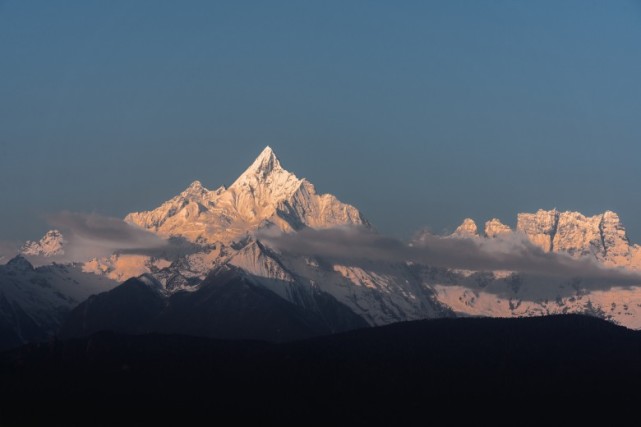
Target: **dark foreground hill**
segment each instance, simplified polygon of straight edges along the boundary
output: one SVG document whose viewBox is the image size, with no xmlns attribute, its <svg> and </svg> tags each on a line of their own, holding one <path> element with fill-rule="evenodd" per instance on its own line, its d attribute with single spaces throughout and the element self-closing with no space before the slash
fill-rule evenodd
<svg viewBox="0 0 641 427">
<path fill-rule="evenodd" d="M 555 408 L 573 420 L 591 418 L 596 411 L 613 417 L 634 409 L 641 400 L 641 334 L 591 317 L 570 315 L 521 319 L 447 319 L 410 322 L 282 344 L 244 341 L 225 341 L 174 335 L 124 335 L 102 332 L 88 338 L 28 346 L 0 354 L 0 425 L 30 425 L 37 422 L 53 425 L 156 425 L 169 422 L 184 423 L 205 417 L 205 425 L 219 424 L 224 420 L 286 421 L 306 424 L 324 421 L 342 425 L 382 421 L 424 424 L 460 423 L 470 419 L 494 419 L 523 424 L 536 418 L 547 419 Z"/>
<path fill-rule="evenodd" d="M 307 306 L 294 304 L 284 299 L 257 283 L 251 276 L 232 266 L 225 266 L 212 271 L 194 292 L 178 292 L 166 297 L 158 290 L 163 287 L 151 277 L 132 278 L 110 291 L 92 296 L 71 311 L 59 333 L 64 338 L 75 338 L 88 336 L 99 331 L 106 330 L 127 334 L 155 333 L 164 334 L 176 334 L 223 339 L 259 340 L 277 342 L 290 341 L 367 327 L 368 323 L 330 295 L 319 291 L 300 297 L 308 300 Z"/>
</svg>

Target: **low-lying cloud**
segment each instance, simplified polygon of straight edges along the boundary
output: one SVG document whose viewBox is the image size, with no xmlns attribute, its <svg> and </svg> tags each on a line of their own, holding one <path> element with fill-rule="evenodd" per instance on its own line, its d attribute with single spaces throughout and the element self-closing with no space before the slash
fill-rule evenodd
<svg viewBox="0 0 641 427">
<path fill-rule="evenodd" d="M 46 217 L 49 224 L 62 230 L 71 239 L 78 241 L 90 242 L 92 244 L 112 251 L 117 250 L 141 248 L 157 248 L 166 245 L 166 241 L 150 232 L 127 223 L 121 219 L 94 214 L 88 214 L 69 212 L 62 212 Z"/>
<path fill-rule="evenodd" d="M 39 257 L 30 257 L 37 263 L 54 262 L 80 262 L 95 258 L 110 256 L 115 253 L 153 256 L 172 259 L 181 255 L 196 252 L 199 247 L 180 238 L 164 239 L 155 234 L 126 222 L 121 219 L 100 215 L 94 213 L 90 214 L 71 212 L 63 212 L 46 216 L 47 223 L 61 231 L 65 239 L 64 254 L 40 260 Z"/>
<path fill-rule="evenodd" d="M 365 228 L 355 227 L 342 227 L 322 230 L 306 229 L 296 233 L 282 233 L 272 229 L 259 233 L 258 237 L 276 249 L 305 256 L 318 256 L 337 262 L 347 262 L 353 264 L 377 262 L 413 262 L 441 268 L 481 271 L 512 271 L 527 275 L 554 278 L 580 278 L 584 284 L 592 286 L 597 283 L 604 287 L 641 285 L 641 275 L 621 268 L 607 268 L 588 258 L 576 259 L 566 254 L 546 252 L 529 241 L 526 236 L 519 233 L 504 234 L 492 239 L 443 237 L 426 234 L 419 240 L 410 245 L 394 238 L 383 236 Z"/>
</svg>

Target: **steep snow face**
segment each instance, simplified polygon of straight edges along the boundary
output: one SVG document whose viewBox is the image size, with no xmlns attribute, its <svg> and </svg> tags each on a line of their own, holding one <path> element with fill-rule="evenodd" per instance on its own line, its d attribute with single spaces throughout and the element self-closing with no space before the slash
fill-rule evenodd
<svg viewBox="0 0 641 427">
<path fill-rule="evenodd" d="M 499 220 L 494 218 L 485 223 L 485 227 L 484 232 L 487 237 L 493 238 L 499 235 L 512 232 L 511 228 L 503 223 Z"/>
<path fill-rule="evenodd" d="M 27 241 L 21 249 L 21 253 L 25 255 L 33 256 L 54 257 L 52 256 L 64 255 L 64 249 L 65 241 L 62 234 L 57 230 L 50 230 L 45 234 L 41 240 L 37 242 L 33 241 Z"/>
<path fill-rule="evenodd" d="M 289 253 L 278 253 L 256 241 L 250 243 L 230 257 L 228 263 L 237 267 L 250 274 L 254 281 L 289 301 L 311 311 L 323 313 L 318 294 L 330 296 L 371 325 L 382 325 L 394 322 L 446 316 L 450 314 L 449 310 L 436 301 L 432 291 L 421 283 L 406 265 L 400 264 L 373 263 L 368 266 L 357 266 L 333 264 L 320 259 L 304 257 Z"/>
<path fill-rule="evenodd" d="M 552 245 L 552 249 L 557 252 L 566 252 L 572 255 L 579 256 L 589 256 L 597 258 L 602 258 L 605 254 L 605 249 L 602 240 L 602 236 L 601 223 L 604 215 L 599 215 L 591 217 L 587 217 L 577 212 L 563 212 L 558 215 L 558 221 L 555 234 L 553 236 Z"/>
<path fill-rule="evenodd" d="M 193 241 L 214 243 L 234 241 L 265 225 L 274 224 L 284 231 L 298 230 L 305 227 L 324 228 L 339 225 L 368 225 L 358 210 L 352 206 L 341 202 L 330 194 L 318 195 L 313 185 L 304 179 L 300 179 L 283 168 L 271 148 L 267 147 L 244 173 L 228 188 L 222 187 L 214 191 L 209 191 L 197 181 L 182 193 L 154 210 L 146 212 L 132 213 L 126 216 L 126 221 L 150 230 L 162 236 L 182 236 Z"/>
<path fill-rule="evenodd" d="M 539 210 L 535 213 L 519 213 L 517 217 L 517 230 L 526 234 L 531 242 L 540 247 L 547 252 L 553 250 L 553 240 L 556 233 L 559 217 L 559 213 L 556 209 L 548 211 Z"/>
<path fill-rule="evenodd" d="M 478 228 L 474 220 L 470 218 L 466 218 L 462 223 L 451 235 L 453 237 L 463 237 L 465 238 L 470 237 L 477 237 L 479 236 L 478 232 Z"/>
<path fill-rule="evenodd" d="M 440 304 L 434 296 L 431 289 L 422 285 L 411 272 L 407 266 L 402 264 L 374 265 L 366 267 L 334 264 L 332 269 L 340 275 L 340 281 L 336 281 L 338 287 L 334 292 L 342 298 L 352 309 L 356 313 L 367 320 L 372 325 L 382 325 L 400 321 L 416 320 L 426 318 L 447 317 L 451 313 L 447 307 Z"/>
<path fill-rule="evenodd" d="M 115 254 L 109 257 L 93 259 L 82 264 L 82 271 L 99 275 L 103 275 L 114 281 L 122 282 L 132 277 L 136 277 L 145 274 L 155 273 L 171 265 L 170 261 L 163 259 L 159 259 L 141 255 L 119 254 Z"/>
</svg>

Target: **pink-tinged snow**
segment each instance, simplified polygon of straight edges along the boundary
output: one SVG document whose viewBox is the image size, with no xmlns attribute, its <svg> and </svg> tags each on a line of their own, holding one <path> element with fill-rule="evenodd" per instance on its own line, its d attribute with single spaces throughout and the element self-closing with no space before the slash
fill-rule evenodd
<svg viewBox="0 0 641 427">
<path fill-rule="evenodd" d="M 613 288 L 606 291 L 599 290 L 568 296 L 560 296 L 556 298 L 525 299 L 509 298 L 480 290 L 473 290 L 464 286 L 442 285 L 437 285 L 433 287 L 436 291 L 438 300 L 459 314 L 474 316 L 505 317 L 522 317 L 569 313 L 586 313 L 598 315 L 621 325 L 634 329 L 641 329 L 641 287 L 623 288 Z"/>
<path fill-rule="evenodd" d="M 123 282 L 129 278 L 151 273 L 158 270 L 169 267 L 171 264 L 168 260 L 160 259 L 154 259 L 148 256 L 140 255 L 129 255 L 115 254 L 110 257 L 97 259 L 93 259 L 83 264 L 82 268 L 84 272 L 105 276 L 117 282 Z"/>
</svg>

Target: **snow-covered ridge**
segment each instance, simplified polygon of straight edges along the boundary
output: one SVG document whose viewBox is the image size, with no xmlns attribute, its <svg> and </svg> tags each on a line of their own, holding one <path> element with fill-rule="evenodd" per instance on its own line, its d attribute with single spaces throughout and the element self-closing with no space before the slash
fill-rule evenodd
<svg viewBox="0 0 641 427">
<path fill-rule="evenodd" d="M 212 191 L 207 189 L 197 180 L 184 191 L 152 211 L 130 213 L 124 220 L 163 236 L 182 236 L 192 241 L 209 242 L 231 242 L 263 226 L 272 224 L 284 231 L 298 230 L 304 227 L 323 228 L 339 225 L 361 225 L 367 223 L 357 209 L 340 201 L 331 194 L 318 195 L 313 185 L 305 179 L 300 179 L 283 168 L 271 147 L 266 147 L 245 172 L 228 188 L 222 186 Z"/>
</svg>

